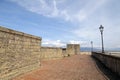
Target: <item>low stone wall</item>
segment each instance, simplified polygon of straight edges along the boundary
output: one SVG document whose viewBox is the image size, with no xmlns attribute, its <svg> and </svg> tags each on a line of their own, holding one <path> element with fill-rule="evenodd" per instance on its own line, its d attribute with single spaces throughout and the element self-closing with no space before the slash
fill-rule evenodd
<svg viewBox="0 0 120 80">
<path fill-rule="evenodd" d="M 76 54 L 80 54 L 80 45 L 78 44 L 67 44 L 67 49 L 66 47 L 67 54 L 72 55 Z"/>
<path fill-rule="evenodd" d="M 0 80 L 8 80 L 13 77 L 14 77 L 19 74 L 23 73 L 27 71 L 29 71 L 36 68 L 40 66 L 40 50 L 41 38 L 27 34 L 20 32 L 5 28 L 0 26 Z"/>
<path fill-rule="evenodd" d="M 77 54 L 80 54 L 80 45 L 78 44 L 67 44 L 67 48 L 51 47 L 41 47 L 41 59 L 44 60 L 54 59 L 66 57 Z"/>
<path fill-rule="evenodd" d="M 85 55 L 91 55 L 91 52 L 80 52 L 80 54 Z"/>
<path fill-rule="evenodd" d="M 41 59 L 44 60 L 54 59 L 61 58 L 63 57 L 62 48 L 48 47 L 41 47 Z"/>
<path fill-rule="evenodd" d="M 93 52 L 92 55 L 92 56 L 96 58 L 100 61 L 108 68 L 113 72 L 120 76 L 120 57 L 115 56 L 111 55 L 104 54 L 100 53 Z"/>
<path fill-rule="evenodd" d="M 62 48 L 62 51 L 63 57 L 68 57 L 69 55 L 67 53 L 66 48 Z"/>
</svg>

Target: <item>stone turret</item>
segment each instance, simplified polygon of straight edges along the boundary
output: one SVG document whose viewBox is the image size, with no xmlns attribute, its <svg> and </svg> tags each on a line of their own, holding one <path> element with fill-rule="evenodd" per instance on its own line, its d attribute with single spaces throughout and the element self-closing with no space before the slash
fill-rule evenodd
<svg viewBox="0 0 120 80">
<path fill-rule="evenodd" d="M 80 45 L 78 44 L 67 44 L 67 54 L 72 55 L 81 53 L 80 52 Z"/>
</svg>

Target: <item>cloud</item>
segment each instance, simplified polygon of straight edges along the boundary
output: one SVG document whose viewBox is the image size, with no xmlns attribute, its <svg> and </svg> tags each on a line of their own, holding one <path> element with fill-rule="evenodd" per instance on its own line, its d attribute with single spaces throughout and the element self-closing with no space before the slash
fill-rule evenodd
<svg viewBox="0 0 120 80">
<path fill-rule="evenodd" d="M 78 40 L 71 40 L 67 43 L 72 44 L 80 44 L 81 47 L 90 47 L 90 43 L 86 41 Z"/>
<path fill-rule="evenodd" d="M 56 1 L 54 0 L 48 1 L 48 4 L 46 0 L 12 0 L 10 1 L 14 2 L 23 7 L 27 10 L 44 16 L 47 16 L 51 17 L 49 16 L 53 17 L 51 16 L 56 16 L 58 12 L 58 11 L 56 7 Z"/>
<path fill-rule="evenodd" d="M 27 10 L 47 17 L 55 17 L 64 19 L 64 20 L 73 22 L 74 21 L 78 21 L 80 22 L 84 20 L 98 8 L 103 4 L 107 1 L 105 0 L 99 0 L 101 1 L 91 0 L 88 1 L 84 0 L 86 1 L 78 0 L 74 1 L 71 5 L 69 0 L 49 0 L 51 1 L 47 0 L 12 0 L 10 1 L 14 2 L 23 7 Z M 83 5 L 78 5 L 80 4 L 85 4 Z"/>
<path fill-rule="evenodd" d="M 67 45 L 64 43 L 60 41 L 62 40 L 54 40 L 44 39 L 42 43 L 43 46 L 56 47 L 65 47 Z"/>
<path fill-rule="evenodd" d="M 55 47 L 66 47 L 67 44 L 79 44 L 83 47 L 85 47 L 89 46 L 89 43 L 85 41 L 71 40 L 67 41 L 69 42 L 64 42 L 60 40 L 53 40 L 47 39 L 43 39 L 42 45 L 44 46 Z"/>
<path fill-rule="evenodd" d="M 112 0 L 77 0 L 73 1 L 69 0 L 11 0 L 11 1 L 16 3 L 24 8 L 29 11 L 32 12 L 39 14 L 46 17 L 53 18 L 63 19 L 64 20 L 72 23 L 75 24 L 75 28 L 71 31 L 70 32 L 70 36 L 72 33 L 72 37 L 73 35 L 79 39 L 81 39 L 85 40 L 85 42 L 81 43 L 84 46 L 90 43 L 89 42 L 86 42 L 92 40 L 96 43 L 94 44 L 99 44 L 101 43 L 100 39 L 100 35 L 99 30 L 98 28 L 101 23 L 105 28 L 104 35 L 105 39 L 104 37 L 105 44 L 109 47 L 110 46 L 114 47 L 113 46 L 119 47 L 120 43 L 119 45 L 120 40 L 119 36 L 116 35 L 120 34 L 120 30 L 119 25 L 120 27 L 120 17 L 116 15 L 112 13 L 115 12 L 119 14 L 120 12 L 119 10 L 114 9 L 115 6 L 112 5 L 112 8 L 107 4 L 111 4 L 110 1 L 112 2 Z M 49 41 L 45 41 L 44 40 L 43 45 L 62 46 L 65 46 L 65 43 L 60 40 L 47 40 Z M 79 43 L 82 42 L 72 40 L 67 42 L 72 43 Z M 56 30 L 63 31 L 60 28 L 56 27 Z M 117 16 L 118 17 L 112 18 L 115 16 Z M 67 30 L 63 32 L 67 32 Z M 111 39 L 112 37 L 112 41 L 110 41 Z M 115 10 L 113 11 L 112 9 L 113 9 Z M 113 27 L 114 25 L 115 27 L 115 28 Z M 109 12 L 107 11 L 110 10 Z M 115 34 L 116 36 L 114 36 Z M 105 7 L 106 6 L 108 7 Z"/>
<path fill-rule="evenodd" d="M 80 44 L 82 42 L 80 41 L 70 40 L 69 43 L 72 44 Z"/>
</svg>

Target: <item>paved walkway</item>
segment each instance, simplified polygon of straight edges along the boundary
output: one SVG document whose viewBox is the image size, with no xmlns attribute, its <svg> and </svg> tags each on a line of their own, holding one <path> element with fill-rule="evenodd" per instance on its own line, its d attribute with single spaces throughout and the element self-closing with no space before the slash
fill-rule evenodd
<svg viewBox="0 0 120 80">
<path fill-rule="evenodd" d="M 99 70 L 96 66 L 94 62 L 90 56 L 88 55 L 73 55 L 75 56 L 71 56 L 63 59 L 55 60 L 44 61 L 43 60 L 42 65 L 39 69 L 26 74 L 21 77 L 19 77 L 13 80 L 106 80 L 102 73 Z"/>
</svg>

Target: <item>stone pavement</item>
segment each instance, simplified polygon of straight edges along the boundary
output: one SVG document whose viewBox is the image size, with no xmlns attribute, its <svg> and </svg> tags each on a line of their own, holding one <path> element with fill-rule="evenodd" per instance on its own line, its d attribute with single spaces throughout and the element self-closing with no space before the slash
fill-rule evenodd
<svg viewBox="0 0 120 80">
<path fill-rule="evenodd" d="M 93 60 L 90 56 L 91 55 L 76 55 L 68 57 L 62 59 L 56 60 L 42 61 L 41 65 L 42 63 L 42 66 L 38 69 L 33 71 L 25 74 L 21 76 L 14 79 L 15 80 L 106 80 L 105 76 L 100 71 L 96 66 L 95 62 Z"/>
</svg>

